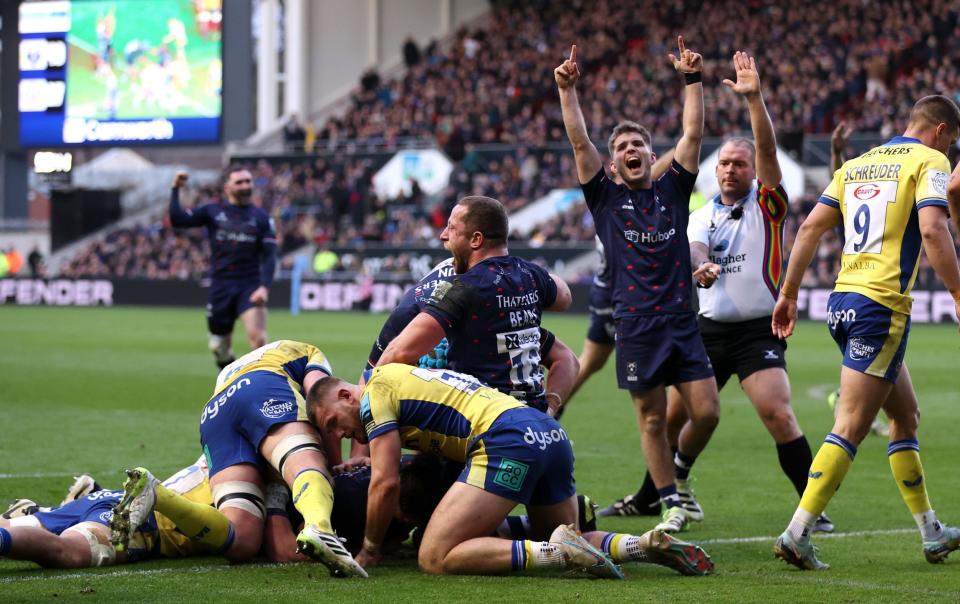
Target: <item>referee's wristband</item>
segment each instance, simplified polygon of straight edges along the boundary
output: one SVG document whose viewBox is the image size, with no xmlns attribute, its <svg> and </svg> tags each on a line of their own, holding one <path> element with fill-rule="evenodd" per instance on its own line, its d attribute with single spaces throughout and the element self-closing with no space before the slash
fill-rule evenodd
<svg viewBox="0 0 960 604">
<path fill-rule="evenodd" d="M 799 288 L 797 284 L 793 283 L 789 283 L 785 282 L 781 287 L 780 294 L 781 296 L 795 300 L 797 300 L 798 296 Z"/>
<path fill-rule="evenodd" d="M 689 85 L 702 82 L 702 72 L 697 71 L 699 72 L 687 73 L 684 74 L 685 81 L 685 85 Z"/>
</svg>

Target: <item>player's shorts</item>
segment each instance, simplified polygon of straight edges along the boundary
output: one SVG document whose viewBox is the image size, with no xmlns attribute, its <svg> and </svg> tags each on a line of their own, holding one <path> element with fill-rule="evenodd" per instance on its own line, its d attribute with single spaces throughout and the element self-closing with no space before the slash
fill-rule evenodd
<svg viewBox="0 0 960 604">
<path fill-rule="evenodd" d="M 268 371 L 253 371 L 238 376 L 204 406 L 200 420 L 201 445 L 207 460 L 210 477 L 228 467 L 243 463 L 260 465 L 262 461 L 259 451 L 260 444 L 273 426 L 299 421 L 306 421 L 305 402 L 297 386 L 285 377 Z"/>
<path fill-rule="evenodd" d="M 108 527 L 113 515 L 113 508 L 122 498 L 123 492 L 118 490 L 100 490 L 47 512 L 37 512 L 34 516 L 46 530 L 58 535 L 70 527 L 83 522 L 94 522 Z"/>
<path fill-rule="evenodd" d="M 672 313 L 671 314 L 628 316 L 616 319 L 616 365 L 619 388 L 634 391 L 645 391 L 659 386 L 689 382 L 712 377 L 714 373 L 700 334 L 695 313 Z"/>
<path fill-rule="evenodd" d="M 232 333 L 235 321 L 246 310 L 254 306 L 250 301 L 250 296 L 261 284 L 257 281 L 225 281 L 211 283 L 207 307 L 207 320 L 209 332 L 215 335 L 226 335 Z"/>
<path fill-rule="evenodd" d="M 567 434 L 554 419 L 534 409 L 526 407 L 511 409 L 501 414 L 470 450 L 466 465 L 457 480 L 525 505 L 551 505 L 563 501 L 576 494 L 573 472 L 573 451 Z"/>
<path fill-rule="evenodd" d="M 704 345 L 713 367 L 719 389 L 725 385 L 734 372 L 741 382 L 754 372 L 769 368 L 786 368 L 785 353 L 787 343 L 772 334 L 771 327 L 771 316 L 736 322 L 719 322 L 700 316 L 699 325 Z"/>
<path fill-rule="evenodd" d="M 857 371 L 895 383 L 904 359 L 911 322 L 909 315 L 895 311 L 860 294 L 849 292 L 832 292 L 828 300 L 827 324 L 831 334 L 843 354 L 843 365 Z"/>
<path fill-rule="evenodd" d="M 603 288 L 592 285 L 589 302 L 590 322 L 587 333 L 587 339 L 600 345 L 614 345 L 615 327 L 613 316 L 613 307 L 611 297 L 612 293 L 610 288 Z"/>
</svg>

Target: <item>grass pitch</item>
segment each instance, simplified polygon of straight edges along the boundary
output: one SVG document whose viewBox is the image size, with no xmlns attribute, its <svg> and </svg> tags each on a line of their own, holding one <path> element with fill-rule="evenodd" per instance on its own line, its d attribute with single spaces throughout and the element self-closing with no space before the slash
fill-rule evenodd
<svg viewBox="0 0 960 604">
<path fill-rule="evenodd" d="M 427 601 L 758 601 L 960 601 L 960 553 L 943 565 L 933 566 L 923 561 L 918 533 L 889 473 L 884 439 L 870 437 L 862 444 L 853 468 L 828 510 L 837 526 L 837 536 L 815 539 L 832 570 L 818 573 L 801 572 L 771 558 L 771 546 L 796 507 L 796 495 L 779 468 L 773 443 L 734 381 L 721 393 L 722 419 L 710 445 L 694 468 L 696 490 L 707 518 L 682 535 L 703 544 L 717 565 L 714 577 L 688 579 L 660 567 L 627 565 L 625 583 L 541 576 L 479 577 L 429 577 L 419 573 L 413 560 L 392 561 L 372 570 L 370 581 L 333 581 L 320 565 L 227 564 L 220 558 L 161 560 L 125 566 L 75 571 L 49 571 L 24 562 L 0 560 L 0 602 L 71 601 L 231 601 L 297 600 L 422 602 Z M 73 309 L 0 307 L 0 505 L 20 496 L 50 504 L 60 500 L 74 473 L 91 472 L 107 487 L 118 488 L 124 467 L 145 465 L 159 475 L 170 474 L 199 456 L 198 417 L 217 373 L 207 350 L 203 311 L 126 308 Z M 960 339 L 954 326 L 914 326 L 907 356 L 923 411 L 920 441 L 932 500 L 942 520 L 960 524 L 960 478 L 954 429 L 960 398 L 956 368 Z M 609 364 L 572 403 L 562 422 L 574 441 L 579 489 L 603 505 L 635 489 L 644 470 L 634 416 L 626 395 L 616 389 Z M 796 414 L 815 451 L 833 422 L 824 397 L 838 382 L 840 356 L 822 324 L 804 323 L 790 342 L 788 358 Z M 269 337 L 299 339 L 316 344 L 328 354 L 337 373 L 352 379 L 359 373 L 383 317 L 360 314 L 272 314 Z M 578 351 L 586 328 L 586 317 L 549 317 L 546 325 Z M 641 533 L 654 525 L 654 518 L 600 520 L 601 529 Z M 247 350 L 237 327 L 238 353 Z"/>
</svg>

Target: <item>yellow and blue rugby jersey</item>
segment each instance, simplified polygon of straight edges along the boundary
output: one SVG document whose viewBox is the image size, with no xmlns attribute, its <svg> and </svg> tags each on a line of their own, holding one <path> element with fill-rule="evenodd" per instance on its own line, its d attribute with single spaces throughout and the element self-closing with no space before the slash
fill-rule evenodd
<svg viewBox="0 0 960 604">
<path fill-rule="evenodd" d="M 845 241 L 835 291 L 861 294 L 897 312 L 910 314 L 912 300 L 909 294 L 916 278 L 922 242 L 918 222 L 918 209 L 930 205 L 948 206 L 946 196 L 950 170 L 949 163 L 944 155 L 913 138 L 898 136 L 888 142 L 844 163 L 820 198 L 820 202 L 840 210 L 843 216 Z"/>
<path fill-rule="evenodd" d="M 523 403 L 492 388 L 486 387 L 473 377 L 448 370 L 424 369 L 402 364 L 387 364 L 374 370 L 361 395 L 360 413 L 368 438 L 372 440 L 390 431 L 399 430 L 403 447 L 432 453 L 464 463 L 472 446 L 490 427 L 499 416 L 507 410 L 526 407 Z"/>
<path fill-rule="evenodd" d="M 285 377 L 302 387 L 304 377 L 310 370 L 319 370 L 328 375 L 332 375 L 332 369 L 326 356 L 315 346 L 300 342 L 288 340 L 279 340 L 265 345 L 242 356 L 223 369 L 219 374 L 213 395 L 217 394 L 238 377 L 256 371 L 268 371 Z"/>
</svg>

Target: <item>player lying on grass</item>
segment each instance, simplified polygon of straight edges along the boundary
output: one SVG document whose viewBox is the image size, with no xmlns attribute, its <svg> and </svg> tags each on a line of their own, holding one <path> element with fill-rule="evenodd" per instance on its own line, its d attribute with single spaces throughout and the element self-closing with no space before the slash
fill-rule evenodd
<svg viewBox="0 0 960 604">
<path fill-rule="evenodd" d="M 380 560 L 384 536 L 401 498 L 398 468 L 402 447 L 434 453 L 465 465 L 456 482 L 449 488 L 426 526 L 417 559 L 422 570 L 434 574 L 495 574 L 541 567 L 580 570 L 601 578 L 624 578 L 621 570 L 605 553 L 619 561 L 633 560 L 633 553 L 642 551 L 644 558 L 658 557 L 660 562 L 687 574 L 709 574 L 714 566 L 704 551 L 696 546 L 678 541 L 657 530 L 638 536 L 594 532 L 582 537 L 577 533 L 578 513 L 574 484 L 572 447 L 564 431 L 551 417 L 478 382 L 474 377 L 446 370 L 430 370 L 396 363 L 377 367 L 364 388 L 330 377 L 318 381 L 308 392 L 308 416 L 322 431 L 370 443 L 372 470 L 363 547 L 355 561 L 364 566 L 375 565 Z M 513 540 L 491 537 L 517 503 L 527 506 L 531 539 Z"/>
</svg>

